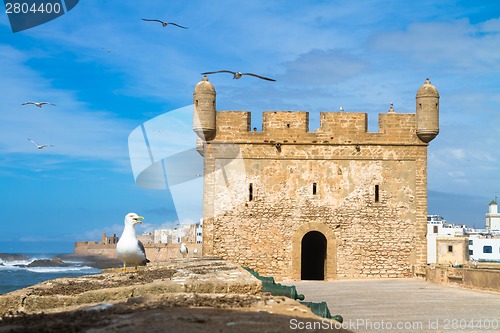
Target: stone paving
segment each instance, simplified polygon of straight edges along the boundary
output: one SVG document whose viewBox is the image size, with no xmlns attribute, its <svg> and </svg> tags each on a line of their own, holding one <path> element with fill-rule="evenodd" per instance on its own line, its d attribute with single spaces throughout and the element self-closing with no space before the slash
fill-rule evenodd
<svg viewBox="0 0 500 333">
<path fill-rule="evenodd" d="M 305 301 L 326 301 L 332 315 L 341 314 L 344 319 L 343 327 L 356 332 L 380 332 L 384 331 L 401 332 L 500 332 L 500 293 L 488 292 L 434 284 L 417 279 L 365 279 L 361 280 L 311 281 L 287 282 L 296 286 L 298 291 L 306 296 Z"/>
</svg>

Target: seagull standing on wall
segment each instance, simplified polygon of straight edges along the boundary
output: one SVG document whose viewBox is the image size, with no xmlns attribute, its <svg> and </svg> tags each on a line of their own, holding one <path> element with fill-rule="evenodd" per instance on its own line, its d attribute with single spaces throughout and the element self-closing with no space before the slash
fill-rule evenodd
<svg viewBox="0 0 500 333">
<path fill-rule="evenodd" d="M 262 76 L 252 73 L 247 73 L 237 72 L 226 70 L 218 70 L 220 71 L 206 72 L 200 74 L 205 75 L 219 73 L 228 73 L 233 74 L 233 79 L 239 79 L 243 76 L 245 75 L 252 76 L 265 80 L 270 81 L 275 81 L 277 80 L 273 79 Z"/>
<path fill-rule="evenodd" d="M 182 243 L 180 248 L 180 252 L 182 255 L 184 259 L 188 253 L 189 252 L 187 247 L 185 243 Z"/>
<path fill-rule="evenodd" d="M 29 101 L 21 104 L 23 105 L 27 105 L 32 104 L 40 108 L 44 105 L 54 105 L 55 107 L 55 104 L 47 102 L 35 102 Z"/>
<path fill-rule="evenodd" d="M 155 19 L 146 19 L 142 18 L 143 22 L 144 21 L 158 22 L 161 23 L 163 27 L 167 27 L 169 24 L 172 25 L 179 27 L 179 28 L 188 29 L 188 28 L 172 22 L 165 22 L 161 20 Z"/>
<path fill-rule="evenodd" d="M 123 232 L 116 246 L 116 252 L 117 258 L 123 262 L 123 271 L 126 272 L 126 266 L 127 264 L 135 266 L 136 270 L 138 265 L 145 266 L 149 261 L 146 256 L 144 245 L 137 239 L 136 234 L 135 226 L 137 223 L 141 224 L 144 217 L 140 216 L 135 213 L 128 213 L 125 217 L 124 224 L 125 224 Z"/>
</svg>

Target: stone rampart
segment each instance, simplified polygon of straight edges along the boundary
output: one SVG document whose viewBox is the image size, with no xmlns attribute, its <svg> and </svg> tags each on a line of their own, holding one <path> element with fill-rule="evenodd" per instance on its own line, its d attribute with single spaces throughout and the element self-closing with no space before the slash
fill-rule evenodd
<svg viewBox="0 0 500 333">
<path fill-rule="evenodd" d="M 144 245 L 147 258 L 152 262 L 163 262 L 172 259 L 179 258 L 183 258 L 183 257 L 179 250 L 180 248 L 180 244 L 171 244 L 149 243 Z M 74 254 L 89 256 L 100 256 L 110 258 L 116 258 L 116 244 L 104 244 L 100 242 L 75 242 Z M 192 258 L 201 257 L 202 249 L 202 244 L 187 244 L 189 251 L 187 257 Z M 194 253 L 196 248 L 196 253 Z"/>
</svg>

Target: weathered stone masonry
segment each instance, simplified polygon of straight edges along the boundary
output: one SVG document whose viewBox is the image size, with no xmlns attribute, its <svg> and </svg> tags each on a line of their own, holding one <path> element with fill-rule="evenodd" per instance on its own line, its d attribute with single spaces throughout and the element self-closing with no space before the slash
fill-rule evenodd
<svg viewBox="0 0 500 333">
<path fill-rule="evenodd" d="M 324 270 L 325 279 L 361 277 L 410 277 L 413 265 L 426 265 L 427 167 L 427 143 L 438 134 L 439 93 L 427 80 L 417 93 L 416 114 L 398 114 L 391 108 L 388 113 L 379 115 L 379 129 L 377 133 L 368 132 L 366 113 L 321 112 L 319 130 L 308 132 L 308 112 L 263 112 L 262 132 L 250 130 L 250 112 L 236 111 L 215 111 L 215 89 L 204 77 L 194 90 L 195 111 L 193 128 L 199 137 L 197 147 L 204 158 L 204 255 L 218 255 L 240 264 L 252 267 L 261 274 L 300 279 L 304 265 L 302 256 L 304 236 L 311 231 L 320 232 L 326 239 Z"/>
</svg>

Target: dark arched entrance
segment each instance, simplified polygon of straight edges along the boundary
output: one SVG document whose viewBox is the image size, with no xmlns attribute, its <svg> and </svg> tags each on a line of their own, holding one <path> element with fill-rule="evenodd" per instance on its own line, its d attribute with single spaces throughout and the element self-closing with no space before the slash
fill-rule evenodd
<svg viewBox="0 0 500 333">
<path fill-rule="evenodd" d="M 301 243 L 301 280 L 324 280 L 325 276 L 325 264 L 327 244 L 326 237 L 321 232 L 315 231 L 310 231 L 303 236 Z"/>
</svg>

